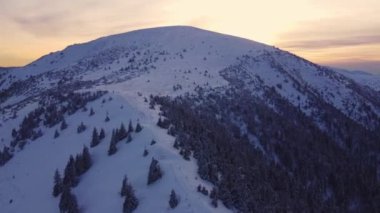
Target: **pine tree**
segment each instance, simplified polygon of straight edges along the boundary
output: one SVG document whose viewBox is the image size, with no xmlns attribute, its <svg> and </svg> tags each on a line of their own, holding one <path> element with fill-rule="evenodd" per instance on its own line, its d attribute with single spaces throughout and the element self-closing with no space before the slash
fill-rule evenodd
<svg viewBox="0 0 380 213">
<path fill-rule="evenodd" d="M 80 133 L 86 130 L 86 127 L 83 123 L 82 121 L 81 123 L 78 127 L 77 129 L 77 133 Z"/>
<path fill-rule="evenodd" d="M 71 192 L 70 187 L 64 187 L 64 189 L 60 200 L 59 207 L 61 213 L 79 213 L 79 210 L 76 197 Z"/>
<path fill-rule="evenodd" d="M 109 122 L 110 120 L 109 116 L 107 115 L 105 119 L 105 122 Z"/>
<path fill-rule="evenodd" d="M 197 191 L 200 192 L 201 192 L 202 188 L 203 187 L 199 184 L 197 187 Z"/>
<path fill-rule="evenodd" d="M 113 131 L 112 134 L 109 148 L 108 150 L 108 154 L 109 156 L 115 154 L 117 150 L 116 145 L 115 135 L 115 131 Z"/>
<path fill-rule="evenodd" d="M 55 172 L 54 179 L 53 196 L 56 197 L 61 193 L 62 193 L 63 187 L 63 185 L 61 177 L 59 172 L 58 169 Z"/>
<path fill-rule="evenodd" d="M 159 162 L 153 158 L 152 159 L 149 169 L 148 179 L 147 184 L 149 185 L 153 183 L 162 177 L 162 173 L 159 164 Z"/>
<path fill-rule="evenodd" d="M 83 149 L 82 154 L 82 158 L 84 169 L 84 171 L 87 171 L 92 165 L 92 160 L 91 156 L 87 147 L 85 146 Z"/>
<path fill-rule="evenodd" d="M 138 122 L 135 129 L 135 132 L 138 133 L 142 130 L 142 128 L 139 122 Z"/>
<path fill-rule="evenodd" d="M 64 118 L 63 119 L 61 123 L 60 129 L 62 130 L 66 129 L 68 125 L 67 124 Z"/>
<path fill-rule="evenodd" d="M 54 138 L 58 138 L 60 134 L 59 133 L 57 129 L 56 131 L 55 129 Z"/>
<path fill-rule="evenodd" d="M 70 187 L 72 186 L 76 186 L 78 183 L 77 176 L 76 172 L 75 163 L 73 156 L 71 155 L 67 164 L 64 171 L 64 177 L 63 182 L 64 186 Z"/>
<path fill-rule="evenodd" d="M 100 142 L 100 136 L 99 136 L 96 128 L 94 128 L 92 136 L 92 138 L 91 142 L 90 147 L 94 147 L 98 145 Z"/>
<path fill-rule="evenodd" d="M 17 137 L 17 132 L 13 127 L 12 132 L 12 137 L 15 138 Z"/>
<path fill-rule="evenodd" d="M 174 142 L 173 146 L 175 149 L 179 149 L 179 143 L 177 137 Z"/>
<path fill-rule="evenodd" d="M 82 155 L 78 155 L 80 154 L 76 155 L 75 162 L 74 160 L 76 175 L 79 176 L 83 174 L 85 170 L 84 167 Z"/>
<path fill-rule="evenodd" d="M 102 127 L 99 135 L 99 139 L 101 140 L 105 138 L 105 132 L 103 128 Z"/>
<path fill-rule="evenodd" d="M 119 130 L 118 133 L 119 137 L 118 135 L 118 140 L 122 140 L 126 138 L 128 136 L 128 132 L 127 132 L 123 123 L 122 122 Z"/>
<path fill-rule="evenodd" d="M 89 116 L 91 116 L 95 114 L 94 110 L 93 109 L 92 107 L 90 110 L 90 112 Z"/>
<path fill-rule="evenodd" d="M 125 177 L 123 181 L 123 185 L 125 180 L 124 192 L 122 193 L 125 193 L 125 199 L 123 205 L 123 212 L 126 213 L 130 213 L 134 211 L 138 206 L 139 204 L 139 202 L 135 195 L 133 187 L 127 182 L 127 178 Z"/>
<path fill-rule="evenodd" d="M 150 144 L 151 146 L 157 143 L 156 142 L 155 140 L 154 140 L 152 140 Z"/>
<path fill-rule="evenodd" d="M 174 190 L 172 190 L 170 196 L 169 204 L 172 209 L 173 209 L 178 205 L 179 201 L 177 196 Z"/>
<path fill-rule="evenodd" d="M 123 197 L 124 196 L 126 196 L 127 190 L 127 178 L 125 175 L 124 178 L 122 182 L 122 186 L 120 191 L 120 195 Z"/>
<path fill-rule="evenodd" d="M 159 117 L 157 124 L 157 126 L 162 127 L 163 126 L 161 117 Z"/>
<path fill-rule="evenodd" d="M 131 119 L 129 122 L 128 129 L 128 133 L 130 133 L 134 131 L 132 124 L 132 123 Z"/>
<path fill-rule="evenodd" d="M 13 156 L 9 150 L 9 147 L 5 146 L 4 145 L 2 153 L 0 150 L 0 166 L 4 165 L 4 164 L 10 160 Z"/>
<path fill-rule="evenodd" d="M 146 157 L 149 153 L 147 149 L 144 149 L 143 156 Z"/>
</svg>

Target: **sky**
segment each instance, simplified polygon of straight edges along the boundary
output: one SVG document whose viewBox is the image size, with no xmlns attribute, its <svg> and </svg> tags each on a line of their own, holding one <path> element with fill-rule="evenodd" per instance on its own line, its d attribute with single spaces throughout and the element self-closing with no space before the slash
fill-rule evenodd
<svg viewBox="0 0 380 213">
<path fill-rule="evenodd" d="M 133 0 L 35 0 L 0 0 L 0 66 L 23 66 L 48 53 L 62 49 L 71 44 L 89 41 L 103 36 L 145 28 L 174 25 L 188 25 L 223 33 L 242 37 L 275 46 L 294 53 L 316 63 L 350 69 L 380 73 L 380 0 L 374 0 L 264 0 Z"/>
</svg>

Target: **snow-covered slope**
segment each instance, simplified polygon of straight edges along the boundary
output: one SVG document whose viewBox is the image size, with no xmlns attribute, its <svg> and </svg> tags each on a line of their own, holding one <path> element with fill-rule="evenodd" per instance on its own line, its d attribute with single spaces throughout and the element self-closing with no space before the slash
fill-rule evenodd
<svg viewBox="0 0 380 213">
<path fill-rule="evenodd" d="M 154 121 L 158 120 L 157 111 L 151 110 L 143 101 L 142 97 L 125 96 L 119 93 L 105 96 L 105 103 L 100 99 L 87 105 L 94 110 L 95 114 L 90 117 L 88 112 L 79 112 L 67 117 L 68 128 L 61 131 L 59 138 L 54 138 L 54 130 L 60 128 L 43 129 L 44 136 L 26 145 L 22 151 L 16 151 L 14 158 L 1 168 L 0 179 L 0 205 L 3 212 L 27 212 L 31 210 L 35 212 L 58 212 L 58 205 L 59 199 L 52 196 L 54 170 L 58 169 L 62 173 L 69 156 L 80 153 L 84 145 L 90 147 L 91 136 L 93 128 L 105 128 L 106 137 L 99 145 L 90 150 L 93 160 L 93 165 L 90 170 L 80 177 L 80 184 L 72 190 L 77 197 L 81 212 L 122 212 L 123 199 L 119 195 L 122 179 L 126 175 L 134 188 L 136 195 L 140 202 L 138 212 L 165 212 L 170 210 L 168 203 L 170 192 L 173 188 L 181 198 L 181 204 L 172 212 L 212 212 L 213 208 L 206 197 L 196 191 L 199 184 L 206 186 L 210 189 L 211 185 L 198 177 L 195 161 L 185 161 L 172 146 L 174 138 L 155 125 Z M 135 124 L 138 120 L 143 127 L 141 132 L 132 134 L 133 140 L 128 144 L 125 139 L 117 145 L 118 150 L 116 154 L 108 157 L 107 152 L 113 128 L 118 128 L 122 122 L 127 125 L 130 120 Z M 163 171 L 163 178 L 153 185 L 147 185 L 149 167 L 152 157 L 158 160 Z M 81 134 L 77 134 L 77 126 L 83 121 L 88 129 Z M 3 131 L 9 126 L 2 126 L 2 135 L 8 141 L 9 132 Z M 104 120 L 107 113 L 110 119 L 106 124 Z M 149 154 L 143 157 L 144 148 L 148 150 Z M 217 211 L 226 212 L 227 210 L 221 206 Z M 132 104 L 127 101 L 131 99 L 137 101 Z M 158 141 L 155 145 L 151 145 L 152 140 Z"/>
<path fill-rule="evenodd" d="M 359 71 L 349 71 L 336 69 L 336 71 L 352 79 L 358 83 L 371 88 L 379 92 L 380 92 L 380 76 L 379 74 L 375 74 Z"/>
<path fill-rule="evenodd" d="M 264 95 L 269 91 L 273 91 L 312 120 L 326 134 L 335 134 L 320 114 L 336 110 L 366 129 L 374 130 L 380 127 L 380 98 L 377 92 L 360 84 L 331 69 L 319 66 L 276 48 L 248 40 L 189 27 L 178 26 L 147 29 L 101 38 L 87 43 L 72 45 L 63 50 L 47 55 L 24 67 L 0 71 L 0 148 L 10 145 L 18 137 L 12 136 L 12 129 L 18 129 L 27 114 L 38 108 L 54 103 L 61 109 L 69 103 L 64 99 L 63 103 L 51 101 L 69 95 L 73 92 L 86 92 L 107 91 L 108 93 L 95 100 L 91 100 L 73 114 L 60 110 L 69 127 L 61 131 L 58 124 L 49 127 L 39 120 L 35 131 L 43 135 L 34 139 L 24 138 L 10 149 L 14 156 L 0 168 L 0 212 L 58 212 L 59 198 L 52 197 L 53 177 L 56 168 L 62 174 L 70 155 L 79 154 L 84 145 L 89 146 L 93 128 L 104 128 L 106 136 L 100 145 L 89 150 L 94 162 L 90 170 L 81 176 L 79 185 L 72 189 L 83 212 L 122 212 L 123 199 L 118 195 L 123 177 L 127 175 L 140 203 L 136 212 L 221 212 L 230 211 L 219 202 L 218 208 L 212 207 L 210 198 L 198 192 L 196 187 L 200 184 L 210 190 L 214 186 L 199 177 L 196 159 L 184 160 L 173 146 L 175 138 L 156 125 L 160 112 L 158 108 L 151 109 L 148 102 L 151 95 L 176 97 L 188 94 L 194 94 L 201 90 L 210 91 L 224 91 L 232 87 L 240 88 L 265 101 L 274 111 L 281 111 Z M 108 157 L 107 152 L 113 129 L 118 128 L 123 122 L 126 126 L 130 120 L 135 124 L 139 121 L 143 127 L 142 132 L 132 134 L 133 139 L 130 144 L 123 140 L 117 144 L 118 152 Z M 149 167 L 152 157 L 158 160 L 163 171 L 163 177 L 153 185 L 146 185 Z M 180 196 L 180 205 L 173 210 L 169 208 L 168 200 L 172 188 Z M 78 135 L 77 128 L 82 121 L 88 128 Z M 93 109 L 96 115 L 90 116 L 84 108 Z M 142 157 L 145 147 L 149 152 L 148 156 Z M 53 138 L 56 130 L 61 134 L 58 138 Z M 374 84 L 380 85 L 380 80 L 374 79 Z M 42 114 L 39 118 L 43 121 L 47 117 Z M 110 122 L 103 121 L 108 114 Z M 158 141 L 155 145 L 151 145 L 152 140 Z M 332 136 L 339 139 L 341 134 Z"/>
</svg>

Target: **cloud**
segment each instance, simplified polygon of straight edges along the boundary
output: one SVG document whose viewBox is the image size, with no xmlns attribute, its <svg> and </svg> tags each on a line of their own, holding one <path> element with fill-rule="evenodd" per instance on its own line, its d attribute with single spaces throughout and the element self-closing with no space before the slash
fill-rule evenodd
<svg viewBox="0 0 380 213">
<path fill-rule="evenodd" d="M 359 36 L 352 36 L 348 35 L 344 38 L 326 39 L 302 40 L 286 41 L 276 44 L 284 48 L 299 49 L 315 49 L 332 48 L 339 47 L 352 46 L 365 45 L 380 44 L 380 33 L 379 35 Z"/>
<path fill-rule="evenodd" d="M 147 23 L 152 24 L 157 23 L 156 19 L 157 15 L 153 12 L 159 9 L 159 3 L 163 0 L 153 1 L 146 0 L 134 1 L 112 0 L 107 1 L 99 0 L 91 0 L 77 1 L 73 0 L 59 1 L 33 0 L 26 2 L 19 0 L 13 0 L 6 4 L 0 2 L 0 18 L 11 22 L 21 30 L 19 31 L 23 31 L 37 37 L 69 37 L 74 35 L 81 37 L 99 36 L 108 32 L 117 32 L 118 29 L 123 30 L 123 26 L 128 29 L 141 23 Z"/>
</svg>

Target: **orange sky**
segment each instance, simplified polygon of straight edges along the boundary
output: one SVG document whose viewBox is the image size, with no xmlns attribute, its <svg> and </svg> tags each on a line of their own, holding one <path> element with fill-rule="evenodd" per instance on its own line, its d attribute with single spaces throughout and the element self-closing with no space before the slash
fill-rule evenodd
<svg viewBox="0 0 380 213">
<path fill-rule="evenodd" d="M 231 0 L 150 0 L 128 1 L 122 0 L 67 0 L 63 1 L 47 0 L 14 0 L 10 1 L 0 0 L 0 66 L 17 66 L 24 65 L 47 53 L 61 49 L 71 44 L 92 40 L 102 36 L 144 28 L 169 25 L 189 25 L 246 38 L 273 45 L 292 52 L 318 63 L 365 70 L 375 72 L 380 72 L 380 12 L 380 0 L 289 0 L 285 1 L 271 0 Z"/>
</svg>

